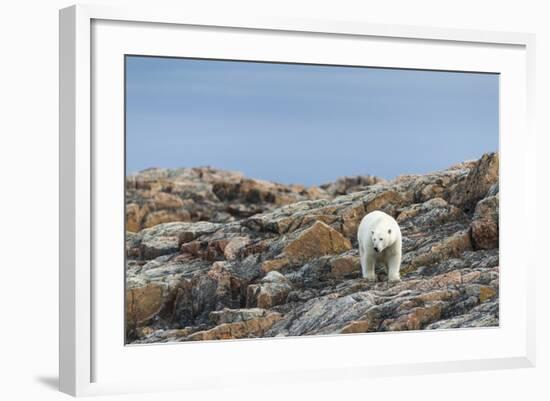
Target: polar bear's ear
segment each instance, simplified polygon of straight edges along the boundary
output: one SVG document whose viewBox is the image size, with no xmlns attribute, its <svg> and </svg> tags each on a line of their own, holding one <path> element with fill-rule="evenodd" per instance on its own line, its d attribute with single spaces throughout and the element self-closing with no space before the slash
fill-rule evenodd
<svg viewBox="0 0 550 401">
<path fill-rule="evenodd" d="M 391 229 L 388 229 L 388 234 L 391 234 Z"/>
</svg>

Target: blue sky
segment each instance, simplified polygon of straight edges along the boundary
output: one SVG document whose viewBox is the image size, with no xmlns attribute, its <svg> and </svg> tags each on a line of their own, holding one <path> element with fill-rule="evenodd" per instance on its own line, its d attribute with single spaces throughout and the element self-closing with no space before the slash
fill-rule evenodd
<svg viewBox="0 0 550 401">
<path fill-rule="evenodd" d="M 126 171 L 130 173 L 151 167 L 185 167 L 208 166 L 241 171 L 250 177 L 285 183 L 315 185 L 334 180 L 338 177 L 369 174 L 388 178 L 407 173 L 423 173 L 445 168 L 457 162 L 480 157 L 484 152 L 498 151 L 498 75 L 428 71 L 200 60 L 127 56 L 126 61 Z"/>
</svg>

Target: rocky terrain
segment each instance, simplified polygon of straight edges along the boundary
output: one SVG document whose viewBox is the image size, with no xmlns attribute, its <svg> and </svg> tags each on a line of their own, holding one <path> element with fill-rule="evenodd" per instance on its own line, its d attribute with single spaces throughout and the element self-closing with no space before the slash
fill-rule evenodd
<svg viewBox="0 0 550 401">
<path fill-rule="evenodd" d="M 499 213 L 498 154 L 486 154 L 481 159 L 452 166 L 446 170 L 424 175 L 405 175 L 388 182 L 371 176 L 346 178 L 318 187 L 288 186 L 247 178 L 238 173 L 202 168 L 170 170 L 152 169 L 127 177 L 126 292 L 126 334 L 128 343 L 142 343 L 355 333 L 385 331 L 497 326 L 499 322 Z M 388 284 L 384 268 L 377 267 L 378 282 L 372 284 L 361 278 L 356 231 L 361 218 L 372 210 L 383 210 L 396 218 L 403 233 L 402 282 Z"/>
<path fill-rule="evenodd" d="M 126 230 L 133 232 L 167 222 L 181 221 L 185 222 L 206 221 L 223 223 L 237 220 L 293 203 L 305 200 L 330 199 L 338 195 L 359 191 L 382 180 L 371 176 L 346 177 L 320 187 L 306 187 L 299 185 L 287 186 L 266 181 L 247 178 L 240 173 L 204 167 L 201 168 L 163 169 L 149 169 L 127 177 L 126 192 Z"/>
</svg>

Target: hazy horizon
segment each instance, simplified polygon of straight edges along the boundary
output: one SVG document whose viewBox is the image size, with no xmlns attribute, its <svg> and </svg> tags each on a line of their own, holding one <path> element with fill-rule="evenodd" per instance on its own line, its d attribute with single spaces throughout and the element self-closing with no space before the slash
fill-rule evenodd
<svg viewBox="0 0 550 401">
<path fill-rule="evenodd" d="M 130 174 L 149 168 L 180 168 L 205 166 L 242 172 L 245 176 L 288 184 L 319 185 L 344 176 L 373 175 L 388 179 L 404 174 L 420 174 L 443 169 L 462 161 L 479 158 L 484 153 L 498 151 L 498 75 L 425 71 L 203 60 L 128 56 L 126 62 L 126 173 Z"/>
</svg>

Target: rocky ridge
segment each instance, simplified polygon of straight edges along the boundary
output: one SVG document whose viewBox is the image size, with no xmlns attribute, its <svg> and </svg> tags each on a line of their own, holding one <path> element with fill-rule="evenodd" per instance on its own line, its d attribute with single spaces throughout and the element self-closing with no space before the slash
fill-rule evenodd
<svg viewBox="0 0 550 401">
<path fill-rule="evenodd" d="M 127 253 L 126 334 L 128 343 L 231 339 L 261 337 L 313 335 L 383 331 L 497 326 L 498 322 L 499 263 L 498 224 L 499 219 L 498 154 L 487 154 L 478 160 L 461 163 L 446 170 L 424 175 L 405 175 L 390 181 L 369 177 L 344 178 L 334 183 L 312 188 L 289 186 L 248 179 L 239 174 L 206 168 L 171 170 L 152 169 L 127 178 Z M 364 214 L 374 210 L 383 210 L 396 218 L 403 234 L 402 282 L 388 284 L 384 269 L 377 267 L 378 282 L 370 283 L 361 278 L 356 236 L 357 227 Z"/>
<path fill-rule="evenodd" d="M 238 220 L 283 206 L 305 200 L 330 199 L 335 196 L 358 191 L 383 180 L 370 176 L 346 177 L 319 187 L 307 187 L 300 185 L 284 185 L 262 180 L 247 178 L 241 173 L 216 169 L 208 167 L 169 169 L 153 168 L 128 176 L 126 180 L 126 231 L 135 232 L 163 223 L 179 221 L 186 222 L 205 221 L 223 223 Z"/>
</svg>

